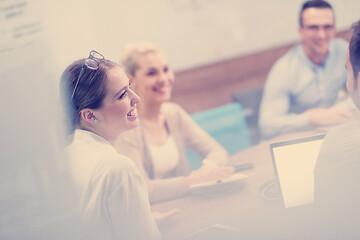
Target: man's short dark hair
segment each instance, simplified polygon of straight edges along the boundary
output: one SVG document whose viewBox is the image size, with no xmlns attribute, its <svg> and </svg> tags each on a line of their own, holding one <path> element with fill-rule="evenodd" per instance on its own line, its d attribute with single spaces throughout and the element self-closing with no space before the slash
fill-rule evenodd
<svg viewBox="0 0 360 240">
<path fill-rule="evenodd" d="M 350 63 L 351 63 L 354 74 L 355 80 L 360 70 L 360 21 L 358 21 L 352 25 L 353 33 L 353 34 L 350 41 L 349 46 Z"/>
<path fill-rule="evenodd" d="M 302 19 L 302 15 L 305 9 L 306 10 L 308 8 L 328 8 L 333 10 L 332 6 L 327 2 L 323 0 L 309 0 L 311 1 L 306 1 L 302 6 L 299 16 L 299 23 L 301 27 L 303 26 Z"/>
</svg>

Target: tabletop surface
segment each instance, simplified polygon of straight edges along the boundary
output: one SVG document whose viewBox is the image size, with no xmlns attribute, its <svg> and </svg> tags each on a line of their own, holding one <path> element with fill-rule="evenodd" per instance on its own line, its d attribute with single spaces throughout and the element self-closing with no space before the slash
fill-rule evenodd
<svg viewBox="0 0 360 240">
<path fill-rule="evenodd" d="M 234 165 L 249 162 L 253 163 L 253 168 L 241 171 L 242 174 L 249 175 L 244 183 L 239 183 L 227 188 L 217 191 L 209 193 L 192 193 L 187 196 L 177 199 L 152 205 L 152 210 L 163 212 L 169 211 L 175 208 L 180 209 L 179 213 L 158 225 L 164 239 L 201 239 L 203 238 L 187 238 L 185 237 L 203 229 L 209 228 L 211 226 L 224 226 L 233 228 L 238 231 L 248 230 L 256 225 L 252 223 L 261 221 L 260 216 L 266 214 L 270 215 L 275 213 L 279 215 L 283 209 L 280 197 L 269 198 L 265 198 L 262 191 L 264 184 L 268 182 L 274 181 L 275 177 L 274 169 L 271 157 L 270 148 L 270 143 L 322 134 L 325 130 L 315 130 L 306 132 L 294 133 L 281 136 L 259 144 L 234 155 L 229 157 L 229 164 Z"/>
</svg>

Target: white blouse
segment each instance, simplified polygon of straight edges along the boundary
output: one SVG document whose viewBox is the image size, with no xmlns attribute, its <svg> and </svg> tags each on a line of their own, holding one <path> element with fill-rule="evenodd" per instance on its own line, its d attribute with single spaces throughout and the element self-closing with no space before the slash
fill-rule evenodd
<svg viewBox="0 0 360 240">
<path fill-rule="evenodd" d="M 77 129 L 75 132 L 73 142 L 65 149 L 69 158 L 69 165 L 77 191 L 81 200 L 80 205 L 81 213 L 86 227 L 82 233 L 84 239 L 161 239 L 160 235 L 151 213 L 146 185 L 135 164 L 128 158 L 116 152 L 114 148 L 103 138 L 91 132 Z"/>
</svg>

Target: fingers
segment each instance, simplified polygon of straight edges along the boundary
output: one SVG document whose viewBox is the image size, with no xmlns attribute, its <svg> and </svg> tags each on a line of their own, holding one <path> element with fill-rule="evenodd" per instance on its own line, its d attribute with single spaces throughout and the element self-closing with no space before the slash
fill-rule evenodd
<svg viewBox="0 0 360 240">
<path fill-rule="evenodd" d="M 222 166 L 220 167 L 207 164 L 203 164 L 202 167 L 197 170 L 191 172 L 189 176 L 186 178 L 189 185 L 190 186 L 194 184 L 195 184 L 208 181 L 212 181 L 227 178 L 231 176 L 235 171 L 234 167 L 230 166 Z"/>
<path fill-rule="evenodd" d="M 217 170 L 216 177 L 217 179 L 221 179 L 229 177 L 235 172 L 235 169 L 234 168 L 230 166 L 225 166 L 227 167 L 221 167 Z"/>
<path fill-rule="evenodd" d="M 334 107 L 329 109 L 328 110 L 328 111 L 330 114 L 339 115 L 346 117 L 350 117 L 354 114 L 351 111 L 344 109 Z"/>
<path fill-rule="evenodd" d="M 343 123 L 348 121 L 353 117 L 353 113 L 349 111 L 344 109 L 340 109 L 332 108 L 330 114 L 332 115 L 328 117 L 330 118 L 328 119 L 332 119 L 332 124 L 336 124 Z"/>
<path fill-rule="evenodd" d="M 220 167 L 218 171 L 223 174 L 232 175 L 235 171 L 236 170 L 232 167 L 222 167 L 221 169 Z"/>
<path fill-rule="evenodd" d="M 353 115 L 353 113 L 352 112 L 347 110 L 342 110 L 344 111 L 341 111 L 340 115 L 347 119 L 352 117 Z"/>
<path fill-rule="evenodd" d="M 344 109 L 336 108 L 327 108 L 329 109 L 321 108 L 315 108 L 307 111 L 305 112 L 310 115 L 309 116 L 310 121 L 312 124 L 321 125 L 331 125 L 343 123 L 350 120 L 352 118 L 353 114 L 352 112 Z"/>
<path fill-rule="evenodd" d="M 227 166 L 226 168 L 228 172 L 228 173 L 233 174 L 235 172 L 235 168 L 232 166 Z"/>
<path fill-rule="evenodd" d="M 158 225 L 159 224 L 163 222 L 180 213 L 180 210 L 176 208 L 173 209 L 167 212 L 152 212 L 153 217 L 155 221 L 156 221 Z"/>
</svg>

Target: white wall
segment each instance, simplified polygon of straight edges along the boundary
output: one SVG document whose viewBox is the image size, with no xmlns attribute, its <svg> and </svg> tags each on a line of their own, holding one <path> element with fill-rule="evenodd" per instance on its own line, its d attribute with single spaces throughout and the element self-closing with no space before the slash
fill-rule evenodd
<svg viewBox="0 0 360 240">
<path fill-rule="evenodd" d="M 52 4 L 47 12 L 53 18 L 49 26 L 53 32 L 51 38 L 55 44 L 54 51 L 59 58 L 57 68 L 64 69 L 72 60 L 87 56 L 89 50 L 95 48 L 104 54 L 107 58 L 118 61 L 122 46 L 128 42 L 139 41 L 151 41 L 158 45 L 166 52 L 173 70 L 179 70 L 198 66 L 265 49 L 297 40 L 298 14 L 303 0 L 277 0 L 273 1 L 233 0 L 130 0 L 126 1 L 112 0 L 80 0 L 76 1 L 62 0 Z M 338 29 L 346 29 L 359 18 L 360 0 L 330 0 L 336 12 Z"/>
<path fill-rule="evenodd" d="M 46 66 L 56 66 L 49 51 L 53 45 L 46 40 L 43 25 L 46 20 L 41 9 L 45 0 L 5 0 L 0 2 L 0 101 L 1 105 L 0 152 L 0 239 L 54 239 L 54 237 L 40 237 L 41 234 L 58 234 L 53 229 L 62 229 L 62 223 L 57 219 L 64 218 L 65 214 L 71 215 L 74 204 L 72 186 L 63 154 L 60 150 L 60 108 L 56 97 L 57 91 L 57 78 L 50 78 L 50 69 Z M 59 239 L 69 239 L 64 237 Z"/>
</svg>

